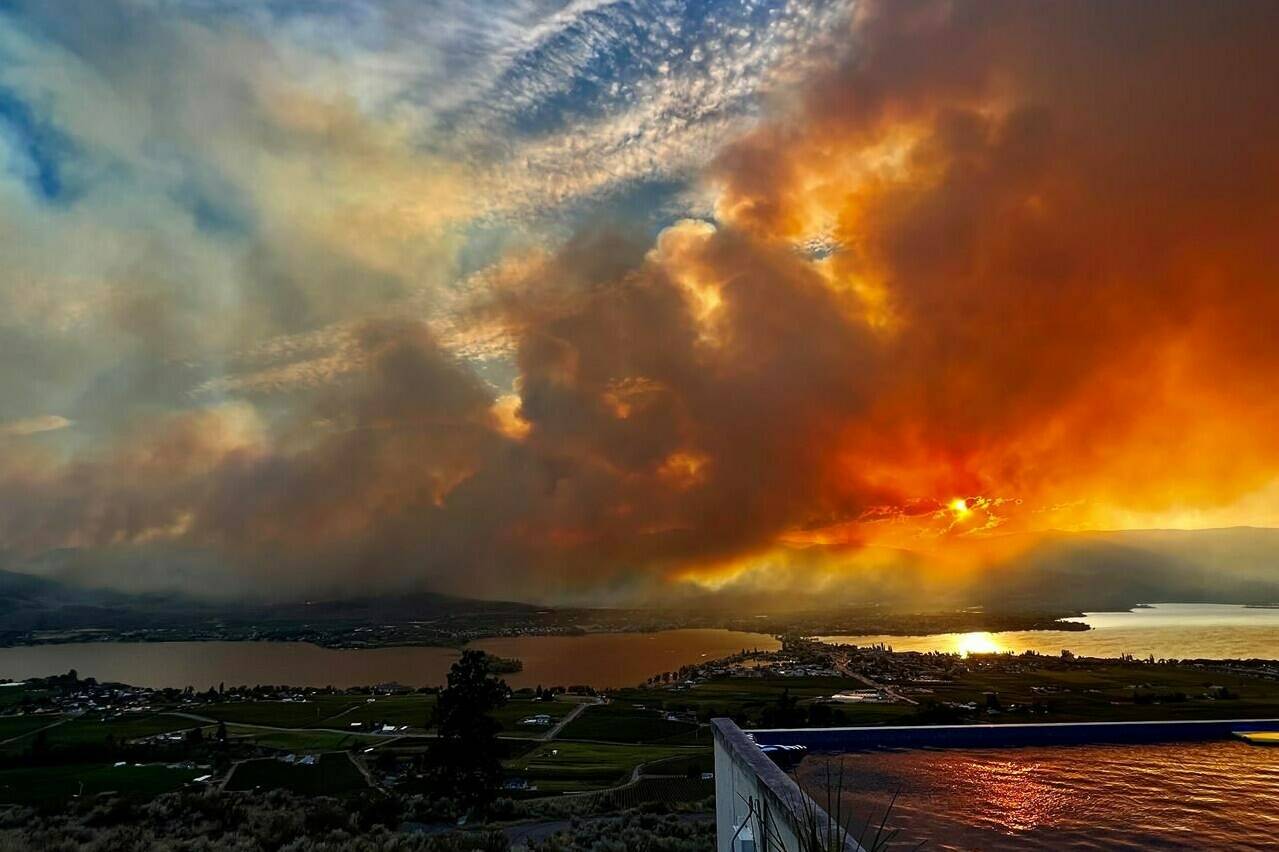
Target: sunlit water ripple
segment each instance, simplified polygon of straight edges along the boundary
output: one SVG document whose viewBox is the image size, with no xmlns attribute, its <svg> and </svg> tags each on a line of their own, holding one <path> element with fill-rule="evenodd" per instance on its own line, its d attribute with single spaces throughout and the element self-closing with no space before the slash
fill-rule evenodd
<svg viewBox="0 0 1279 852">
<path fill-rule="evenodd" d="M 994 633 L 949 633 L 914 636 L 870 635 L 820 636 L 821 641 L 862 645 L 886 644 L 898 651 L 939 651 L 951 653 L 1023 652 L 1029 650 L 1057 656 L 1064 648 L 1082 656 L 1115 657 L 1125 654 L 1143 657 L 1188 659 L 1193 658 L 1279 658 L 1279 609 L 1246 607 L 1234 605 L 1168 603 L 1121 612 L 1088 613 L 1074 621 L 1086 622 L 1092 629 L 1085 631 L 1009 631 Z"/>
<path fill-rule="evenodd" d="M 827 769 L 843 777 L 842 813 L 878 824 L 895 790 L 899 792 L 888 823 L 901 831 L 891 848 L 913 848 L 922 841 L 931 850 L 1018 850 L 1279 849 L 1279 750 L 1232 741 L 1213 742 L 1131 746 L 1111 745 L 975 750 L 948 749 L 875 752 L 805 758 L 796 775 L 818 802 L 826 807 Z"/>
</svg>

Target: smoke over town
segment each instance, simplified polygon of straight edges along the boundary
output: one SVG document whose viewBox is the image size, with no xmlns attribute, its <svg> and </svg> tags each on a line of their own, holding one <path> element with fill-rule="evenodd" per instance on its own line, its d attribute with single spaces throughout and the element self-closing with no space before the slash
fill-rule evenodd
<svg viewBox="0 0 1279 852">
<path fill-rule="evenodd" d="M 0 550 L 10 568 L 61 571 L 86 584 L 224 595 L 290 596 L 415 588 L 528 600 L 622 602 L 728 590 L 965 583 L 1018 561 L 1048 532 L 1279 524 L 1279 341 L 1279 154 L 1279 10 L 1269 2 L 1169 2 L 1134 8 L 1109 2 L 791 4 L 755 45 L 712 32 L 729 70 L 714 76 L 692 60 L 665 73 L 701 80 L 701 100 L 675 103 L 660 74 L 614 72 L 638 104 L 622 116 L 553 108 L 556 92 L 518 74 L 471 54 L 471 89 L 431 90 L 406 26 L 401 65 L 354 61 L 349 79 L 289 20 L 166 15 L 120 0 L 81 6 L 132 61 L 114 64 L 55 11 L 33 11 L 25 24 L 0 7 L 0 147 L 11 165 L 0 178 L 0 387 Z M 593 19 L 600 40 L 619 36 L 611 10 Z M 512 129 L 500 146 L 476 141 L 495 126 Z"/>
</svg>

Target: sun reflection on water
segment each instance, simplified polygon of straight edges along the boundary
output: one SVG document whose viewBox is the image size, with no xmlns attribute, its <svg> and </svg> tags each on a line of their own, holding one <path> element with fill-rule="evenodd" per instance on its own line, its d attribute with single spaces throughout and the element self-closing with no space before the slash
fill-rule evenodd
<svg viewBox="0 0 1279 852">
<path fill-rule="evenodd" d="M 1190 848 L 1211 849 L 1276 849 L 1279 821 L 1273 814 L 1273 803 L 1279 796 L 1279 772 L 1274 751 L 1231 740 L 1194 743 L 1028 747 L 1001 749 L 917 749 L 859 752 L 841 756 L 841 806 L 858 820 L 877 819 L 892 805 L 889 827 L 900 831 L 901 849 L 922 842 L 930 849 L 1000 852 L 1091 852 L 1106 849 Z M 796 771 L 797 780 L 820 802 L 830 783 L 822 755 L 809 755 Z"/>
<path fill-rule="evenodd" d="M 1005 833 L 1027 832 L 1045 826 L 1056 826 L 1071 810 L 1071 797 L 1040 780 L 1038 765 L 1012 761 L 963 761 L 947 767 L 952 785 L 968 786 L 967 795 L 977 801 L 986 802 L 985 812 L 973 814 L 975 821 Z"/>
<path fill-rule="evenodd" d="M 997 640 L 995 635 L 989 632 L 972 632 L 961 634 L 955 634 L 953 652 L 957 653 L 963 657 L 967 657 L 972 654 L 981 654 L 1002 653 L 1006 650 Z"/>
</svg>

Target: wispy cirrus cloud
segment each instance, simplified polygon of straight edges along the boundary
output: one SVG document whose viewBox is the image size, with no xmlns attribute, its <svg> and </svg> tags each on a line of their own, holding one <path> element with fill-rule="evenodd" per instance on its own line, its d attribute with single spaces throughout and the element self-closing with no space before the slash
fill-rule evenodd
<svg viewBox="0 0 1279 852">
<path fill-rule="evenodd" d="M 484 335 L 457 332 L 458 312 L 510 241 L 536 247 L 645 182 L 667 182 L 661 192 L 678 194 L 723 138 L 750 126 L 764 91 L 840 39 L 848 5 L 828 2 L 668 3 L 633 0 L 558 2 L 238 2 L 108 0 L 62 4 L 14 2 L 0 16 L 0 89 L 5 93 L 9 180 L 0 179 L 1 217 L 14 221 L 0 303 L 48 345 L 102 367 L 162 355 L 189 365 L 194 386 L 233 388 L 236 353 L 374 314 L 424 316 L 468 353 L 494 354 Z M 277 361 L 266 384 L 319 378 L 340 369 L 342 353 L 314 353 L 294 370 Z M 97 378 L 82 376 L 60 381 L 48 398 L 16 400 L 17 410 L 73 405 Z M 477 252 L 476 229 L 498 236 Z M 678 216 L 678 201 L 648 215 Z M 165 405 L 177 400 L 166 383 Z"/>
<path fill-rule="evenodd" d="M 8 440 L 0 461 L 0 549 L 169 547 L 196 554 L 233 589 L 345 589 L 372 581 L 550 598 L 726 579 L 771 562 L 801 569 L 810 555 L 833 573 L 848 553 L 989 539 L 992 532 L 1154 517 L 1273 517 L 1269 489 L 1279 470 L 1272 395 L 1274 171 L 1273 15 L 1263 6 L 1170 2 L 1139 15 L 1105 2 L 1031 11 L 1023 4 L 756 2 L 231 2 L 99 0 L 53 4 L 9 0 L 0 18 L 0 419 L 12 438 L 69 420 L 37 440 Z"/>
</svg>

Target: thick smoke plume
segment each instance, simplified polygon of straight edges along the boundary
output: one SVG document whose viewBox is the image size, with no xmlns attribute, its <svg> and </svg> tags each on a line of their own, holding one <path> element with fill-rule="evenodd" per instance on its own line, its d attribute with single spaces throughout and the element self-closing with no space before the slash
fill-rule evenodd
<svg viewBox="0 0 1279 852">
<path fill-rule="evenodd" d="M 420 585 L 449 591 L 554 600 L 643 598 L 683 581 L 712 586 L 813 577 L 836 584 L 847 570 L 925 563 L 941 573 L 1012 555 L 999 545 L 1001 532 L 1174 524 L 1188 508 L 1209 519 L 1279 522 L 1248 509 L 1279 477 L 1279 280 L 1279 8 L 1270 2 L 894 2 L 862 3 L 840 59 L 777 100 L 776 112 L 721 152 L 705 178 L 717 197 L 715 221 L 680 221 L 648 245 L 614 234 L 588 234 L 506 278 L 469 308 L 466 321 L 500 330 L 513 344 L 518 402 L 503 400 L 416 321 L 368 321 L 353 331 L 342 378 L 279 414 L 240 402 L 130 424 L 111 445 L 64 460 L 38 459 L 1 434 L 0 543 L 21 555 L 63 547 L 197 553 L 239 580 L 233 588 L 276 593 Z"/>
</svg>

